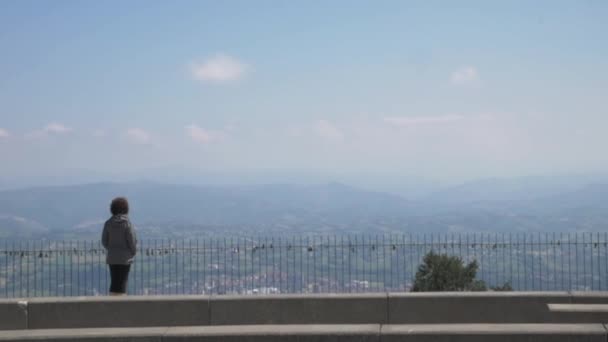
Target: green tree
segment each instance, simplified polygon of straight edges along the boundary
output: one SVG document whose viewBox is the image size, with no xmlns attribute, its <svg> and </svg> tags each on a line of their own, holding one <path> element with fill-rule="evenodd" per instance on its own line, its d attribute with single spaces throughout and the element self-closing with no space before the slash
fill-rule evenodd
<svg viewBox="0 0 608 342">
<path fill-rule="evenodd" d="M 414 292 L 441 291 L 486 291 L 487 287 L 482 280 L 475 279 L 478 268 L 478 264 L 475 260 L 465 265 L 460 257 L 452 256 L 445 254 L 437 254 L 432 251 L 424 256 L 423 262 L 418 268 L 412 290 Z"/>
</svg>

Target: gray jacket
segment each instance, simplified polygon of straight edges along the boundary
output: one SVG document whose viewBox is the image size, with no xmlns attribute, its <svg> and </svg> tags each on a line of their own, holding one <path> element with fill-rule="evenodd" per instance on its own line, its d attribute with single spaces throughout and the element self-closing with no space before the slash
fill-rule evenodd
<svg viewBox="0 0 608 342">
<path fill-rule="evenodd" d="M 106 262 L 109 264 L 128 265 L 132 263 L 137 251 L 137 242 L 135 230 L 132 225 L 127 215 L 116 215 L 107 220 L 104 226 L 102 237 L 102 243 L 107 252 Z"/>
</svg>

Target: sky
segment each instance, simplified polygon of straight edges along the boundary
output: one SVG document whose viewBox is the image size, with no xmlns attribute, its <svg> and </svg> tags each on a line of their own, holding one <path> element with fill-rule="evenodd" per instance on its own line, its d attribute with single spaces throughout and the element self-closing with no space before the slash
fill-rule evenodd
<svg viewBox="0 0 608 342">
<path fill-rule="evenodd" d="M 4 1 L 0 2 L 0 181 L 26 184 L 30 180 L 110 180 L 124 176 L 190 178 L 210 174 L 233 174 L 233 182 L 246 181 L 250 175 L 293 175 L 294 180 L 317 177 L 341 180 L 391 179 L 395 183 L 416 180 L 454 182 L 479 178 L 608 171 L 605 148 L 608 144 L 608 43 L 608 2 L 604 1 L 177 1 Z"/>
</svg>

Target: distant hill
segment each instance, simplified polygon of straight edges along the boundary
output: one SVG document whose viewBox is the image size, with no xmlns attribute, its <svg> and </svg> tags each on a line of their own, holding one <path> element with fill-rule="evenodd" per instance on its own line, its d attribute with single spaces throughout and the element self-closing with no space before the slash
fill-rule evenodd
<svg viewBox="0 0 608 342">
<path fill-rule="evenodd" d="M 557 176 L 553 177 L 545 176 L 530 176 L 528 177 L 510 178 L 502 179 L 498 178 L 484 179 L 468 182 L 455 186 L 449 187 L 433 193 L 424 199 L 428 202 L 434 202 L 440 204 L 463 204 L 479 202 L 504 201 L 525 201 L 545 198 L 556 195 L 570 192 L 578 190 L 603 178 L 588 176 Z"/>
<path fill-rule="evenodd" d="M 127 196 L 131 201 L 133 222 L 148 229 L 146 236 L 179 233 L 181 237 L 197 231 L 228 233 L 233 229 L 243 232 L 260 233 L 278 232 L 293 233 L 307 232 L 324 233 L 388 233 L 408 231 L 417 232 L 515 232 L 548 231 L 608 231 L 608 184 L 587 185 L 573 190 L 569 187 L 522 187 L 521 183 L 487 181 L 449 189 L 420 201 L 409 201 L 395 195 L 364 190 L 338 183 L 314 185 L 298 185 L 282 184 L 247 186 L 197 186 L 150 183 L 103 183 L 69 186 L 45 187 L 0 191 L 0 237 L 97 236 L 102 224 L 109 216 L 109 201 L 115 196 Z"/>
<path fill-rule="evenodd" d="M 109 200 L 117 196 L 128 196 L 132 206 L 132 216 L 139 222 L 175 222 L 222 225 L 239 224 L 256 224 L 272 222 L 285 217 L 296 217 L 302 219 L 313 217 L 346 222 L 364 217 L 404 216 L 411 212 L 411 203 L 397 196 L 362 190 L 336 183 L 308 186 L 286 185 L 266 185 L 242 187 L 212 187 L 142 183 L 100 183 L 84 185 L 57 187 L 46 187 L 4 191 L 0 191 L 0 215 L 23 218 L 40 223 L 46 228 L 52 230 L 63 230 L 85 225 L 89 222 L 98 222 L 108 217 Z"/>
</svg>

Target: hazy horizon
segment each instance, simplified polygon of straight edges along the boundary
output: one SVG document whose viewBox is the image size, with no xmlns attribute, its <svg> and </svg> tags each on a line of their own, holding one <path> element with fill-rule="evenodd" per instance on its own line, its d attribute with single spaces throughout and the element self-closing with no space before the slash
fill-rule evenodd
<svg viewBox="0 0 608 342">
<path fill-rule="evenodd" d="M 228 188 L 235 187 L 284 185 L 289 186 L 323 186 L 335 183 L 364 190 L 396 195 L 411 200 L 423 200 L 429 197 L 434 200 L 441 198 L 443 192 L 462 191 L 486 192 L 491 196 L 495 196 L 508 195 L 513 192 L 530 192 L 538 194 L 555 194 L 578 190 L 591 186 L 599 186 L 608 185 L 608 173 L 568 174 L 541 174 L 513 177 L 494 177 L 467 179 L 453 182 L 449 182 L 425 178 L 408 178 L 393 174 L 328 174 L 291 170 L 261 170 L 241 172 L 212 172 L 194 169 L 160 168 L 155 170 L 135 171 L 130 173 L 118 174 L 95 172 L 84 170 L 66 170 L 58 174 L 35 177 L 22 177 L 18 179 L 0 179 L 0 191 L 21 190 L 50 187 L 83 186 L 97 184 L 141 184 L 176 185 Z M 462 197 L 463 201 L 470 200 Z"/>
<path fill-rule="evenodd" d="M 139 2 L 4 1 L 0 3 L 0 188 L 116 180 L 165 180 L 169 182 L 214 183 L 291 182 L 298 183 L 337 181 L 364 187 L 397 192 L 459 184 L 476 179 L 608 174 L 604 146 L 608 146 L 606 92 L 608 88 L 608 44 L 601 44 L 608 29 L 608 3 L 600 1 L 466 2 L 345 1 L 325 2 L 224 1 Z"/>
</svg>

